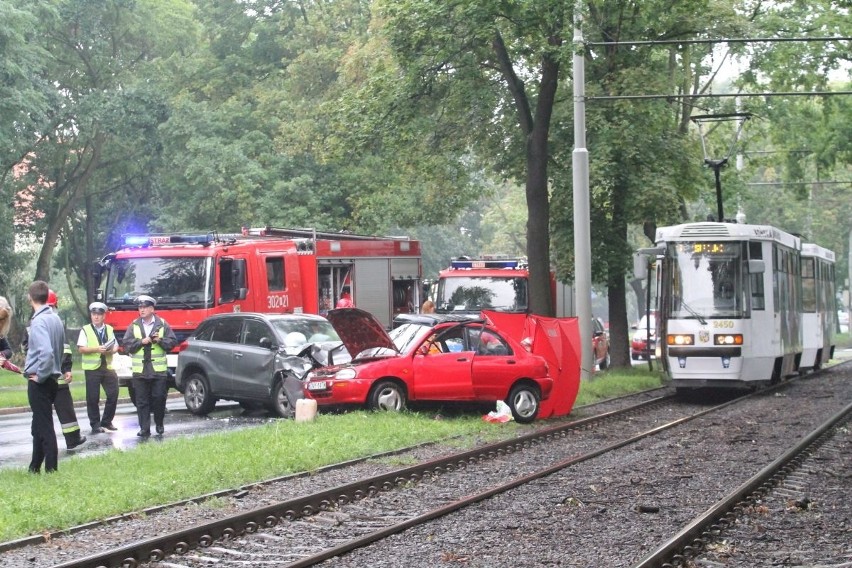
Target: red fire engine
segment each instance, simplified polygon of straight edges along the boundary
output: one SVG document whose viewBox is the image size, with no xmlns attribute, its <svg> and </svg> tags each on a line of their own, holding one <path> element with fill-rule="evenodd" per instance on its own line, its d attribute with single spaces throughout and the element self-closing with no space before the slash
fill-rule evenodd
<svg viewBox="0 0 852 568">
<path fill-rule="evenodd" d="M 421 255 L 419 242 L 405 237 L 383 237 L 324 232 L 308 229 L 283 229 L 266 227 L 261 229 L 244 229 L 238 234 L 167 234 L 127 236 L 123 249 L 105 256 L 99 264 L 95 298 L 108 306 L 107 321 L 120 337 L 138 314 L 134 299 L 142 293 L 156 298 L 158 314 L 172 326 L 179 340 L 188 336 L 202 320 L 213 314 L 235 311 L 323 314 L 332 309 L 343 294 L 349 292 L 355 306 L 370 312 L 390 329 L 394 315 L 415 311 L 420 301 Z M 118 357 L 115 361 L 122 385 L 130 375 L 129 357 Z M 176 354 L 169 354 L 169 368 L 176 366 Z"/>
<path fill-rule="evenodd" d="M 511 257 L 503 255 L 488 255 L 475 258 L 464 256 L 452 259 L 450 267 L 440 272 L 435 293 L 436 311 L 440 313 L 463 313 L 478 314 L 484 309 L 506 312 L 527 313 L 529 308 L 529 274 L 526 259 L 522 257 Z M 557 317 L 574 316 L 573 295 L 570 287 L 556 280 L 555 275 L 551 272 L 551 290 L 555 304 Z"/>
</svg>

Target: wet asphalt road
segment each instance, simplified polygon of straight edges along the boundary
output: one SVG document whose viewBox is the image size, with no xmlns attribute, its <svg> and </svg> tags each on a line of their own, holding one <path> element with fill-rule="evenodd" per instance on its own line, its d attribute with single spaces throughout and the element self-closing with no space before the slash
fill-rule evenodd
<svg viewBox="0 0 852 568">
<path fill-rule="evenodd" d="M 88 438 L 84 444 L 73 450 L 68 451 L 54 413 L 54 422 L 57 435 L 60 461 L 73 455 L 82 456 L 99 454 L 111 449 L 130 449 L 141 443 L 153 443 L 170 438 L 192 436 L 219 431 L 258 426 L 276 418 L 264 411 L 245 412 L 239 405 L 225 401 L 218 403 L 215 410 L 206 417 L 193 416 L 187 409 L 182 398 L 170 398 L 167 403 L 167 412 L 164 423 L 166 433 L 161 437 L 154 435 L 146 442 L 135 435 L 139 430 L 135 407 L 129 403 L 119 404 L 113 423 L 119 430 L 113 432 L 91 435 L 85 406 L 75 408 L 82 434 Z M 26 467 L 29 463 L 32 451 L 31 416 L 30 411 L 0 415 L 0 468 Z"/>
</svg>

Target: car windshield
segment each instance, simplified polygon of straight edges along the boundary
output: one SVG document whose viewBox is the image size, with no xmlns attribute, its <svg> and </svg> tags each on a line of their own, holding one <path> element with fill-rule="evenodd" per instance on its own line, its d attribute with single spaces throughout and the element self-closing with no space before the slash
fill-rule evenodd
<svg viewBox="0 0 852 568">
<path fill-rule="evenodd" d="M 438 285 L 437 300 L 437 312 L 478 312 L 485 309 L 514 312 L 526 312 L 528 304 L 527 279 L 520 277 L 454 277 L 441 278 Z"/>
<path fill-rule="evenodd" d="M 636 327 L 637 331 L 638 331 L 640 336 L 644 337 L 650 327 L 650 332 L 652 336 L 655 334 L 656 330 L 655 316 L 652 314 L 650 317 L 650 323 L 648 315 L 643 315 L 640 319 Z"/>
<path fill-rule="evenodd" d="M 104 298 L 107 305 L 119 307 L 126 305 L 135 309 L 135 298 L 143 294 L 157 298 L 157 309 L 179 308 L 213 306 L 213 282 L 211 276 L 211 259 L 204 257 L 173 257 L 163 258 L 151 257 L 143 258 L 115 259 L 110 263 L 105 281 Z"/>
<path fill-rule="evenodd" d="M 414 323 L 408 323 L 400 326 L 392 330 L 389 334 L 398 351 L 402 354 L 407 354 L 417 347 L 427 335 L 431 332 L 432 327 Z"/>
<path fill-rule="evenodd" d="M 287 318 L 274 318 L 270 321 L 280 336 L 286 339 L 288 337 L 305 337 L 301 343 L 318 343 L 332 341 L 341 341 L 337 333 L 328 321 L 315 319 Z M 302 334 L 300 336 L 290 334 Z"/>
</svg>

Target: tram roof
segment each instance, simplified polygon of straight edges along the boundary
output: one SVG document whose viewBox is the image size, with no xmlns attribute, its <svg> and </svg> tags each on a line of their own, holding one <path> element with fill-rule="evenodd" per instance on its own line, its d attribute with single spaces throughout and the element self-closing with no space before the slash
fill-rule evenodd
<svg viewBox="0 0 852 568">
<path fill-rule="evenodd" d="M 835 253 L 831 250 L 823 247 L 814 243 L 802 243 L 802 255 L 804 256 L 820 258 L 833 263 L 835 262 Z"/>
<path fill-rule="evenodd" d="M 728 240 L 747 241 L 774 241 L 798 250 L 801 250 L 801 238 L 770 225 L 757 225 L 733 223 L 705 222 L 698 222 L 662 227 L 658 227 L 656 233 L 656 243 L 672 241 L 704 241 L 715 240 L 724 241 Z"/>
</svg>

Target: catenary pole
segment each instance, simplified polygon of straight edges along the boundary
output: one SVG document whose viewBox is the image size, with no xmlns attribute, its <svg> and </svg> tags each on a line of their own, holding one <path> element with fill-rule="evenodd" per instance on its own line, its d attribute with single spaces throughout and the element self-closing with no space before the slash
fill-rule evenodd
<svg viewBox="0 0 852 568">
<path fill-rule="evenodd" d="M 589 199 L 589 159 L 586 144 L 585 105 L 585 78 L 584 61 L 585 47 L 582 34 L 582 1 L 576 0 L 574 10 L 573 60 L 574 136 L 575 147 L 572 154 L 574 242 L 575 254 L 575 294 L 581 346 L 581 379 L 588 379 L 593 371 L 592 344 L 591 280 L 590 208 Z"/>
</svg>

